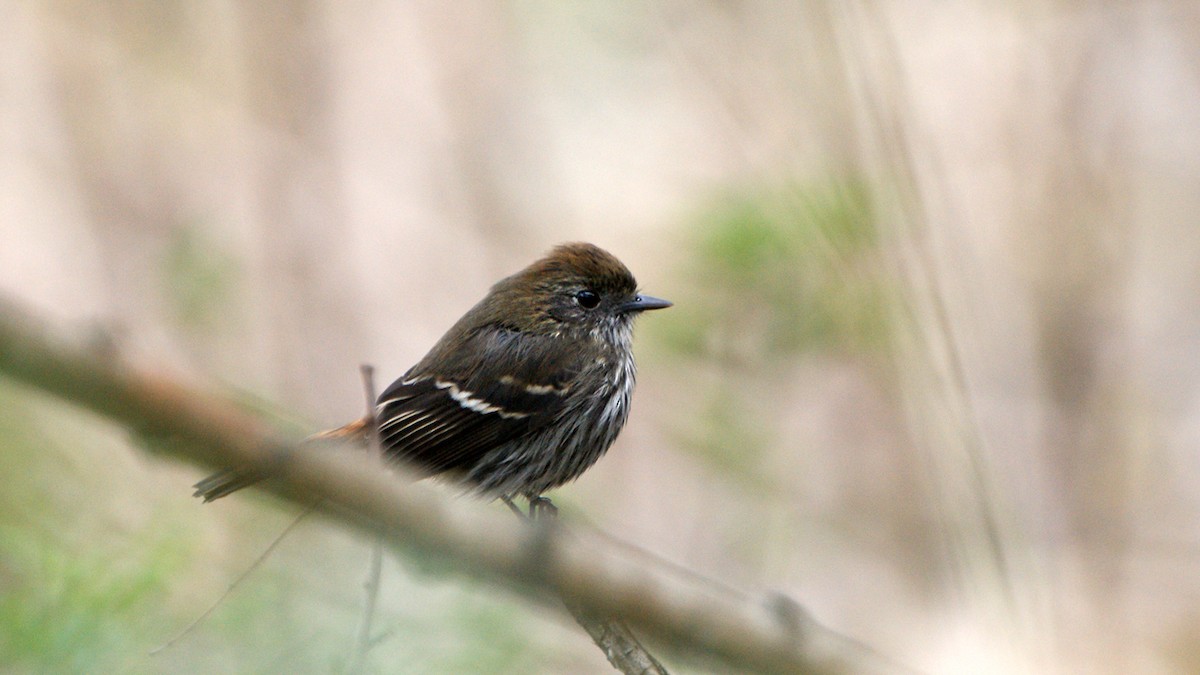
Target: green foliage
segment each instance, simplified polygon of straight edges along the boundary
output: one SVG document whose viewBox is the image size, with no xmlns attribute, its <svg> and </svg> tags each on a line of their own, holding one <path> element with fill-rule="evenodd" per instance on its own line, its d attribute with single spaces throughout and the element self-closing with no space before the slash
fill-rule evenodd
<svg viewBox="0 0 1200 675">
<path fill-rule="evenodd" d="M 887 290 L 879 273 L 878 236 L 864 183 L 853 179 L 817 184 L 728 191 L 701 210 L 687 225 L 689 297 L 677 298 L 677 306 L 646 326 L 653 337 L 700 379 L 692 393 L 702 406 L 677 435 L 681 444 L 725 475 L 757 483 L 768 481 L 762 461 L 771 441 L 771 425 L 762 419 L 760 408 L 772 387 L 786 388 L 781 381 L 803 354 L 822 352 L 852 358 L 871 357 L 885 347 Z"/>
<path fill-rule="evenodd" d="M 87 482 L 97 478 L 86 453 L 78 450 L 98 423 L 77 412 L 33 396 L 28 390 L 0 383 L 0 475 L 8 476 L 0 501 L 0 668 L 33 672 L 128 672 L 129 646 L 155 627 L 154 618 L 170 578 L 185 566 L 189 547 L 180 529 L 152 522 L 144 528 L 145 535 L 111 532 L 103 539 L 103 509 L 89 508 Z M 104 438 L 92 437 L 104 446 Z"/>
<path fill-rule="evenodd" d="M 124 541 L 116 551 L 102 548 L 78 550 L 41 533 L 8 525 L 0 529 L 0 555 L 4 562 L 5 592 L 0 598 L 0 651 L 8 668 L 17 667 L 38 672 L 119 672 L 127 669 L 128 647 L 139 642 L 138 636 L 155 632 L 154 611 L 172 577 L 182 568 L 187 548 L 183 542 L 167 538 L 145 541 L 129 547 Z"/>
<path fill-rule="evenodd" d="M 681 304 L 683 311 L 673 311 L 660 332 L 669 347 L 678 354 L 731 359 L 744 364 L 771 363 L 780 356 L 811 349 L 869 351 L 877 348 L 886 335 L 883 311 L 883 290 L 872 272 L 877 235 L 865 190 L 859 181 L 836 181 L 827 185 L 729 193 L 701 211 L 688 229 L 692 254 L 690 276 L 702 297 Z"/>
</svg>

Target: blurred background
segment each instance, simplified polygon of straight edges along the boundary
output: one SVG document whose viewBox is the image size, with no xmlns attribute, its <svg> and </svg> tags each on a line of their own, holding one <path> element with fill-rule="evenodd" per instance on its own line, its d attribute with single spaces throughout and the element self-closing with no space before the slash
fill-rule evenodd
<svg viewBox="0 0 1200 675">
<path fill-rule="evenodd" d="M 1200 14 L 1196 2 L 550 2 L 469 3 L 150 1 L 85 3 L 20 1 L 0 3 L 0 291 L 83 335 L 114 342 L 125 357 L 249 402 L 308 432 L 360 415 L 359 363 L 375 364 L 382 387 L 412 364 L 492 283 L 566 240 L 591 240 L 624 259 L 647 291 L 676 301 L 674 309 L 642 318 L 636 342 L 641 378 L 629 427 L 600 465 L 553 496 L 568 519 L 597 526 L 652 553 L 742 588 L 788 592 L 824 623 L 926 672 L 1171 673 L 1200 671 Z M 6 672 L 343 672 L 360 619 L 370 543 L 314 518 L 303 523 L 197 631 L 156 657 L 147 655 L 210 605 L 296 515 L 296 509 L 251 491 L 202 508 L 188 489 L 205 472 L 145 453 L 121 428 L 0 379 L 0 668 Z M 612 670 L 572 620 L 417 560 L 387 560 L 371 672 L 604 673 Z M 662 656 L 682 673 L 711 668 Z"/>
</svg>

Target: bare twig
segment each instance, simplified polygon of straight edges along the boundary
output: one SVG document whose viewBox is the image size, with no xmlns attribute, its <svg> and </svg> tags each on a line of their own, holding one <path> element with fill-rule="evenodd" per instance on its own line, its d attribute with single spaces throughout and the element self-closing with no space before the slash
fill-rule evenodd
<svg viewBox="0 0 1200 675">
<path fill-rule="evenodd" d="M 296 517 L 266 548 L 253 562 L 249 567 L 230 583 L 224 592 L 203 612 L 171 639 L 150 651 L 150 655 L 156 655 L 171 647 L 189 635 L 217 609 L 248 576 L 260 566 L 289 534 L 313 511 L 313 507 L 309 506 Z"/>
<path fill-rule="evenodd" d="M 546 588 L 573 605 L 599 616 L 618 615 L 642 634 L 678 652 L 715 658 L 739 672 L 783 673 L 906 672 L 856 642 L 818 624 L 791 602 L 780 612 L 781 603 L 734 590 L 710 580 L 665 566 L 632 547 L 617 545 L 598 534 L 549 520 L 529 527 L 468 501 L 451 499 L 428 486 L 399 480 L 360 453 L 337 453 L 284 439 L 256 418 L 222 400 L 187 387 L 163 375 L 142 372 L 58 341 L 39 323 L 0 301 L 0 372 L 82 406 L 149 437 L 174 439 L 161 451 L 204 466 L 245 468 L 275 477 L 260 487 L 372 535 L 383 532 L 388 545 L 403 554 L 419 553 L 445 562 L 442 567 L 477 576 L 519 592 L 534 601 L 547 602 Z"/>
<path fill-rule="evenodd" d="M 381 584 L 384 537 L 380 532 L 376 537 L 372 549 L 369 573 L 364 585 L 366 598 L 356 649 L 347 672 L 354 673 L 365 672 L 368 653 L 373 644 L 372 629 Z M 382 466 L 384 460 L 384 454 L 380 438 L 378 420 L 376 413 L 376 390 L 374 382 L 374 368 L 370 365 L 364 364 L 359 367 L 366 401 L 366 414 L 364 418 L 368 433 L 369 447 Z"/>
</svg>

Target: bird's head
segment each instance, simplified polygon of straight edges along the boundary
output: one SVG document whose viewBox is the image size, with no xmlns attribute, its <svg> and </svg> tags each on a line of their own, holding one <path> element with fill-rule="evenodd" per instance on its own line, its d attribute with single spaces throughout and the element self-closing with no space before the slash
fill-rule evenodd
<svg viewBox="0 0 1200 675">
<path fill-rule="evenodd" d="M 574 334 L 589 333 L 598 337 L 604 335 L 627 340 L 633 317 L 644 311 L 669 307 L 672 302 L 639 293 L 636 281 L 626 266 L 614 256 L 600 248 L 588 243 L 568 243 L 556 247 L 547 256 L 493 286 L 491 295 L 502 315 L 499 319 L 519 330 L 543 334 Z"/>
</svg>

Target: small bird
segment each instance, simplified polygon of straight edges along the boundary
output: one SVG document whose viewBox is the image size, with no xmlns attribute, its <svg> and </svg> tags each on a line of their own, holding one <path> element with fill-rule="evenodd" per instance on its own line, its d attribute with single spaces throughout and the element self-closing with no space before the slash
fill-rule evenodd
<svg viewBox="0 0 1200 675">
<path fill-rule="evenodd" d="M 627 421 L 636 370 L 631 346 L 633 319 L 642 312 L 672 306 L 669 301 L 639 293 L 634 276 L 615 256 L 587 242 L 562 244 L 525 269 L 496 283 L 485 297 L 454 324 L 425 357 L 379 396 L 376 409 L 380 439 L 387 457 L 415 469 L 420 475 L 446 477 L 481 495 L 510 501 L 522 495 L 533 504 L 544 492 L 576 479 L 607 451 Z M 263 475 L 228 469 L 197 482 L 195 495 L 209 502 L 263 479 Z M 369 422 L 361 419 L 317 437 L 365 440 Z"/>
</svg>

